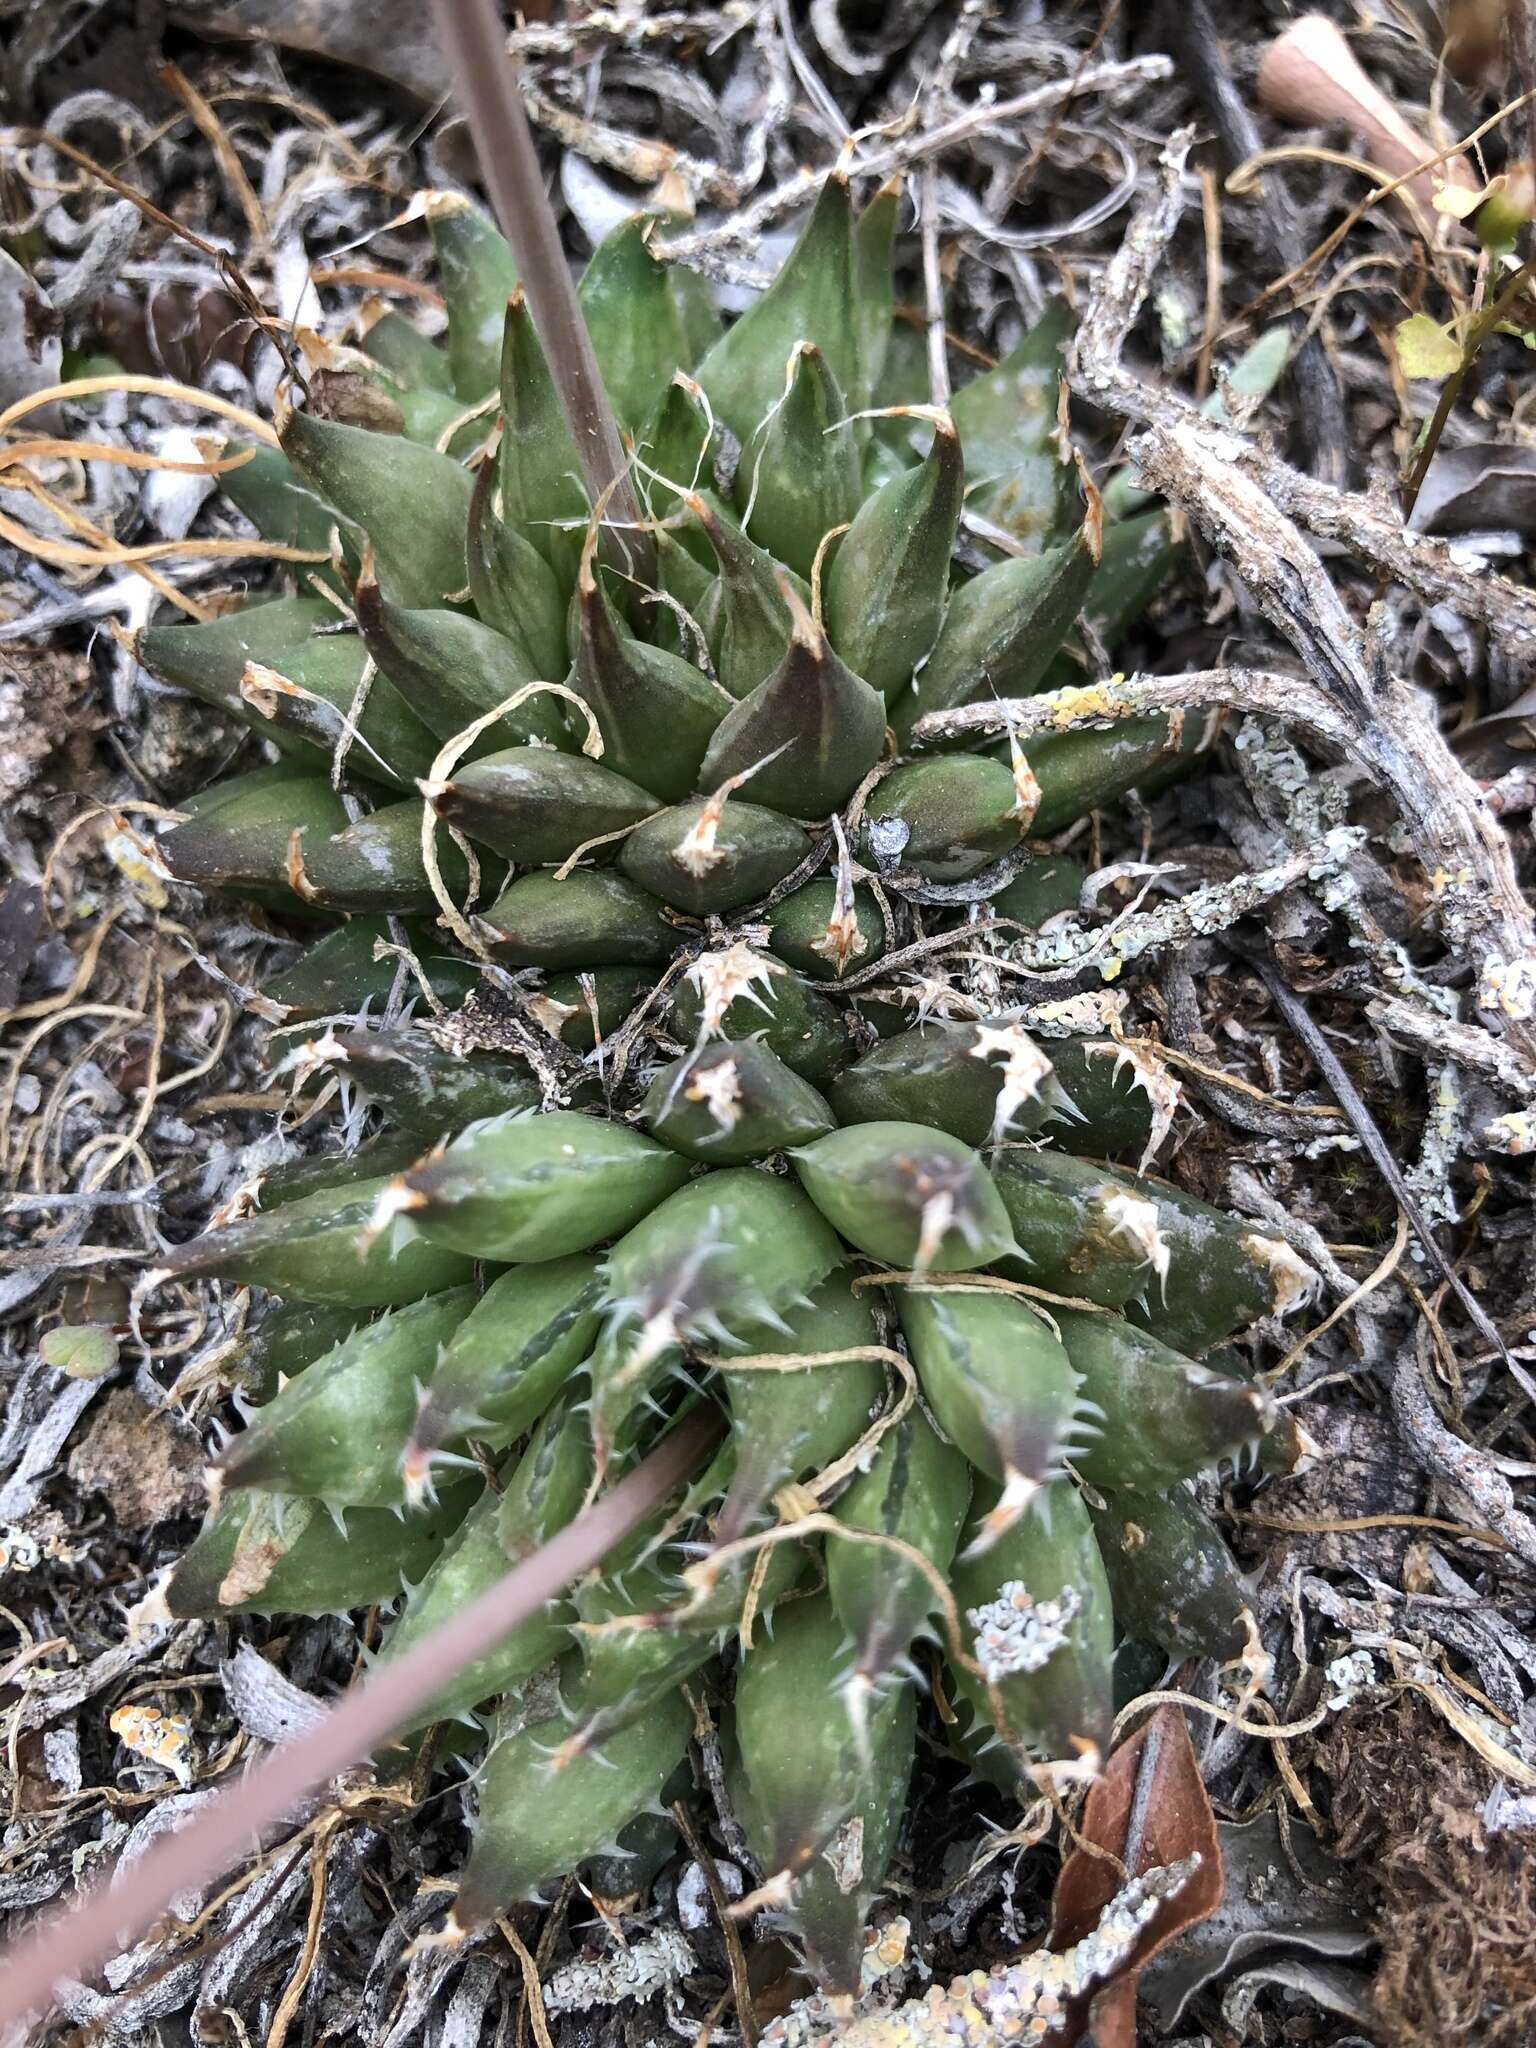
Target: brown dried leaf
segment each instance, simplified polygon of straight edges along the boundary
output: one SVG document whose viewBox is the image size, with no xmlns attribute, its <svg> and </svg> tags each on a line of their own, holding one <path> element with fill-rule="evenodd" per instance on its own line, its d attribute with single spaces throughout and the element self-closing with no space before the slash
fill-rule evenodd
<svg viewBox="0 0 1536 2048">
<path fill-rule="evenodd" d="M 1527 534 L 1536 529 L 1536 452 L 1518 443 L 1479 441 L 1437 450 L 1415 500 L 1411 524 L 1416 531 L 1440 535 L 1509 530 Z"/>
<path fill-rule="evenodd" d="M 416 0 L 378 0 L 365 7 L 356 0 L 177 0 L 170 10 L 172 20 L 206 38 L 229 38 L 273 44 L 372 73 L 428 105 L 439 101 L 450 88 L 449 72 L 426 9 Z"/>
<path fill-rule="evenodd" d="M 1088 1797 L 1079 1825 L 1079 1836 L 1121 1861 L 1129 1877 L 1198 1853 L 1201 1865 L 1179 1893 L 1168 1900 L 1148 1926 L 1128 1966 L 1089 2000 L 1086 2011 L 1074 2014 L 1062 2039 L 1067 2048 L 1136 2048 L 1136 1982 L 1141 1968 L 1177 1934 L 1215 1912 L 1225 1892 L 1218 1830 L 1181 1710 L 1163 1705 L 1115 1752 Z M 1054 1897 L 1051 1948 L 1060 1952 L 1085 1938 L 1124 1881 L 1116 1864 L 1079 1846 L 1063 1866 Z"/>
</svg>

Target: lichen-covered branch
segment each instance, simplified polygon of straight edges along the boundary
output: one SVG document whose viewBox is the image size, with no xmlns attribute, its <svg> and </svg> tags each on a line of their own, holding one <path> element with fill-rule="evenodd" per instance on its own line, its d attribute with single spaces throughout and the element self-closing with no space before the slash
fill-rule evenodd
<svg viewBox="0 0 1536 2048">
<path fill-rule="evenodd" d="M 1093 1932 L 1071 1948 L 1058 1953 L 1040 1949 L 989 1972 L 974 1971 L 890 2011 L 860 2009 L 848 2026 L 842 2028 L 826 1999 L 806 2000 L 771 2025 L 763 2037 L 763 2048 L 814 2048 L 834 2040 L 837 2048 L 987 2048 L 995 2042 L 1035 2043 L 1066 2029 L 1071 2002 L 1107 1980 L 1128 1961 L 1143 1932 L 1166 1900 L 1178 1895 L 1200 1864 L 1198 1854 L 1149 1870 L 1125 1885 L 1105 1908 Z"/>
<path fill-rule="evenodd" d="M 1182 178 L 1193 131 L 1178 131 L 1161 158 L 1162 180 L 1131 222 L 1122 243 L 1098 283 L 1089 313 L 1079 327 L 1072 358 L 1074 382 L 1097 402 L 1155 435 L 1180 425 L 1205 438 L 1224 462 L 1265 494 L 1277 512 L 1317 537 L 1355 553 L 1430 603 L 1445 603 L 1492 632 L 1512 658 L 1527 664 L 1536 658 L 1536 591 L 1487 572 L 1449 542 L 1408 530 L 1389 508 L 1365 495 L 1343 491 L 1287 464 L 1259 442 L 1245 439 L 1207 417 L 1176 391 L 1138 379 L 1119 359 L 1151 277 L 1165 254 L 1183 210 Z"/>
<path fill-rule="evenodd" d="M 1393 799 L 1410 831 L 1438 902 L 1446 942 L 1469 953 L 1479 975 L 1474 998 L 1528 1060 L 1536 1061 L 1536 925 L 1520 890 L 1509 843 L 1475 783 L 1418 707 L 1405 681 L 1379 668 L 1315 551 L 1280 500 L 1317 512 L 1332 506 L 1337 536 L 1389 574 L 1407 573 L 1421 551 L 1408 535 L 1383 552 L 1380 512 L 1361 522 L 1354 500 L 1262 459 L 1232 430 L 1205 420 L 1184 402 L 1139 381 L 1119 363 L 1123 342 L 1179 217 L 1181 178 L 1190 138 L 1183 130 L 1164 153 L 1162 186 L 1134 220 L 1081 325 L 1075 352 L 1076 377 L 1095 399 L 1143 427 L 1132 451 L 1141 479 L 1176 505 L 1234 567 L 1267 620 L 1299 653 L 1314 687 L 1345 723 L 1349 753 Z M 1514 605 L 1536 622 L 1531 596 L 1503 585 Z"/>
<path fill-rule="evenodd" d="M 1065 922 L 1022 939 L 1009 948 L 1006 964 L 1018 971 L 1053 974 L 1092 967 L 1107 981 L 1115 980 L 1127 964 L 1151 949 L 1186 943 L 1228 928 L 1293 886 L 1333 872 L 1357 848 L 1361 835 L 1357 828 L 1340 827 L 1317 846 L 1272 866 L 1202 885 L 1151 910 L 1129 910 L 1098 929 Z"/>
<path fill-rule="evenodd" d="M 1010 732 L 1023 738 L 1077 728 L 1110 727 L 1124 719 L 1155 713 L 1212 707 L 1234 707 L 1288 721 L 1324 743 L 1341 748 L 1348 745 L 1354 728 L 1327 697 L 1303 678 L 1277 671 L 1232 667 L 1164 675 L 1136 674 L 1044 692 L 1030 698 L 990 699 L 920 716 L 911 729 L 915 747 L 940 744 L 966 734 Z"/>
<path fill-rule="evenodd" d="M 1528 1101 L 1536 1096 L 1536 1078 L 1506 1045 L 1478 1026 L 1466 1024 L 1425 1008 L 1406 996 L 1383 997 L 1366 1004 L 1366 1015 L 1386 1036 L 1412 1047 L 1421 1057 L 1450 1057 L 1459 1066 L 1478 1075 L 1493 1086 Z"/>
<path fill-rule="evenodd" d="M 1428 1470 L 1457 1487 L 1471 1501 L 1486 1527 L 1503 1540 L 1528 1565 L 1536 1565 L 1536 1524 L 1516 1507 L 1513 1487 L 1486 1452 L 1453 1432 L 1436 1412 L 1416 1355 L 1411 1349 L 1404 1353 L 1392 1381 L 1392 1402 L 1398 1424 Z"/>
</svg>

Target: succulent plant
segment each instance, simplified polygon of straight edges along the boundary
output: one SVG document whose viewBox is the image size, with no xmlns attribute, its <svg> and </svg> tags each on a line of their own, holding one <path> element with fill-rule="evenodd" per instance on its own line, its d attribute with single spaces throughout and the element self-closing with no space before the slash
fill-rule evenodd
<svg viewBox="0 0 1536 2048">
<path fill-rule="evenodd" d="M 321 1612 L 401 1596 L 380 1654 L 392 1658 L 559 1527 L 690 1404 L 721 1403 L 731 1425 L 710 1468 L 595 1576 L 441 1688 L 437 1717 L 492 1715 L 456 1923 L 468 1928 L 587 1860 L 632 1847 L 683 1763 L 694 1722 L 680 1688 L 708 1668 L 728 1695 L 725 1753 L 742 1825 L 823 1986 L 856 1988 L 864 1922 L 900 1835 L 914 1756 L 919 1643 L 948 1657 L 942 1736 L 974 1770 L 1008 1787 L 1045 1762 L 1091 1771 L 1111 1736 L 1116 1634 L 1229 1660 L 1252 1646 L 1243 1585 L 1187 1482 L 1248 1451 L 1283 1470 L 1300 1450 L 1287 1415 L 1235 1365 L 1199 1362 L 1249 1322 L 1300 1299 L 1307 1277 L 1286 1245 L 1131 1169 L 1155 1122 L 1145 1071 L 1102 1037 L 1034 1038 L 996 1001 L 936 1002 L 937 942 L 991 913 L 994 948 L 1075 904 L 1083 873 L 1040 837 L 1188 766 L 1202 736 L 1176 719 L 966 749 L 910 751 L 919 714 L 1057 682 L 1082 611 L 1112 644 L 1161 575 L 1167 540 L 1155 511 L 1103 526 L 1096 497 L 1079 521 L 1058 437 L 1059 313 L 940 409 L 928 404 L 918 335 L 893 315 L 894 187 L 864 205 L 830 176 L 775 283 L 728 327 L 697 279 L 664 260 L 657 220 L 636 216 L 596 250 L 579 291 L 644 515 L 620 525 L 593 504 L 509 250 L 481 214 L 441 195 L 428 208 L 450 323 L 445 350 L 387 314 L 356 351 L 327 350 L 302 409 L 224 480 L 257 528 L 322 558 L 309 593 L 141 636 L 148 668 L 249 721 L 278 758 L 199 797 L 160 845 L 173 876 L 329 928 L 266 992 L 294 1020 L 324 1020 L 296 1060 L 330 1068 L 380 1112 L 379 1136 L 269 1180 L 259 1212 L 169 1253 L 161 1273 L 231 1279 L 272 1292 L 246 1363 L 261 1402 L 221 1454 L 218 1506 L 166 1589 L 177 1614 Z M 401 941 L 414 948 L 441 1012 L 432 1030 L 356 1024 L 391 988 Z"/>
</svg>

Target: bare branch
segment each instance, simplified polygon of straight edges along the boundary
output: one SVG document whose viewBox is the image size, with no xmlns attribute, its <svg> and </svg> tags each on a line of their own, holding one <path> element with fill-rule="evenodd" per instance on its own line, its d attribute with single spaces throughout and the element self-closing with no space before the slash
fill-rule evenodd
<svg viewBox="0 0 1536 2048">
<path fill-rule="evenodd" d="M 1509 1544 L 1510 1549 L 1528 1565 L 1536 1565 L 1536 1525 L 1517 1508 L 1511 1482 L 1499 1471 L 1488 1453 L 1451 1431 L 1436 1410 L 1419 1363 L 1411 1346 L 1402 1355 L 1392 1380 L 1392 1405 L 1399 1425 L 1427 1469 L 1465 1492 L 1487 1527 Z"/>
<path fill-rule="evenodd" d="M 1074 78 L 1058 79 L 1008 99 L 975 104 L 941 125 L 854 157 L 840 166 L 850 176 L 883 180 L 991 129 L 1014 125 L 1028 114 L 1049 111 L 1081 95 L 1138 93 L 1170 76 L 1171 63 L 1161 55 L 1143 55 L 1125 62 L 1095 65 Z M 820 174 L 802 173 L 771 189 L 758 200 L 717 225 L 657 242 L 658 252 L 670 259 L 691 263 L 725 248 L 750 247 L 767 227 L 812 201 L 834 166 L 829 165 Z"/>
</svg>

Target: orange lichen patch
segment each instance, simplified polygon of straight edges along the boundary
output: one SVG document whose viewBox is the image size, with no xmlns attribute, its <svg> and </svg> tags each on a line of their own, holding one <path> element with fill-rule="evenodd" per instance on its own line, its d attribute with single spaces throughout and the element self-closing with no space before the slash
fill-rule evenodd
<svg viewBox="0 0 1536 2048">
<path fill-rule="evenodd" d="M 117 1708 L 109 1718 L 109 1728 L 126 1747 L 137 1755 L 169 1772 L 185 1787 L 193 1782 L 192 1759 L 192 1725 L 188 1717 L 139 1704 L 130 1704 Z"/>
</svg>

